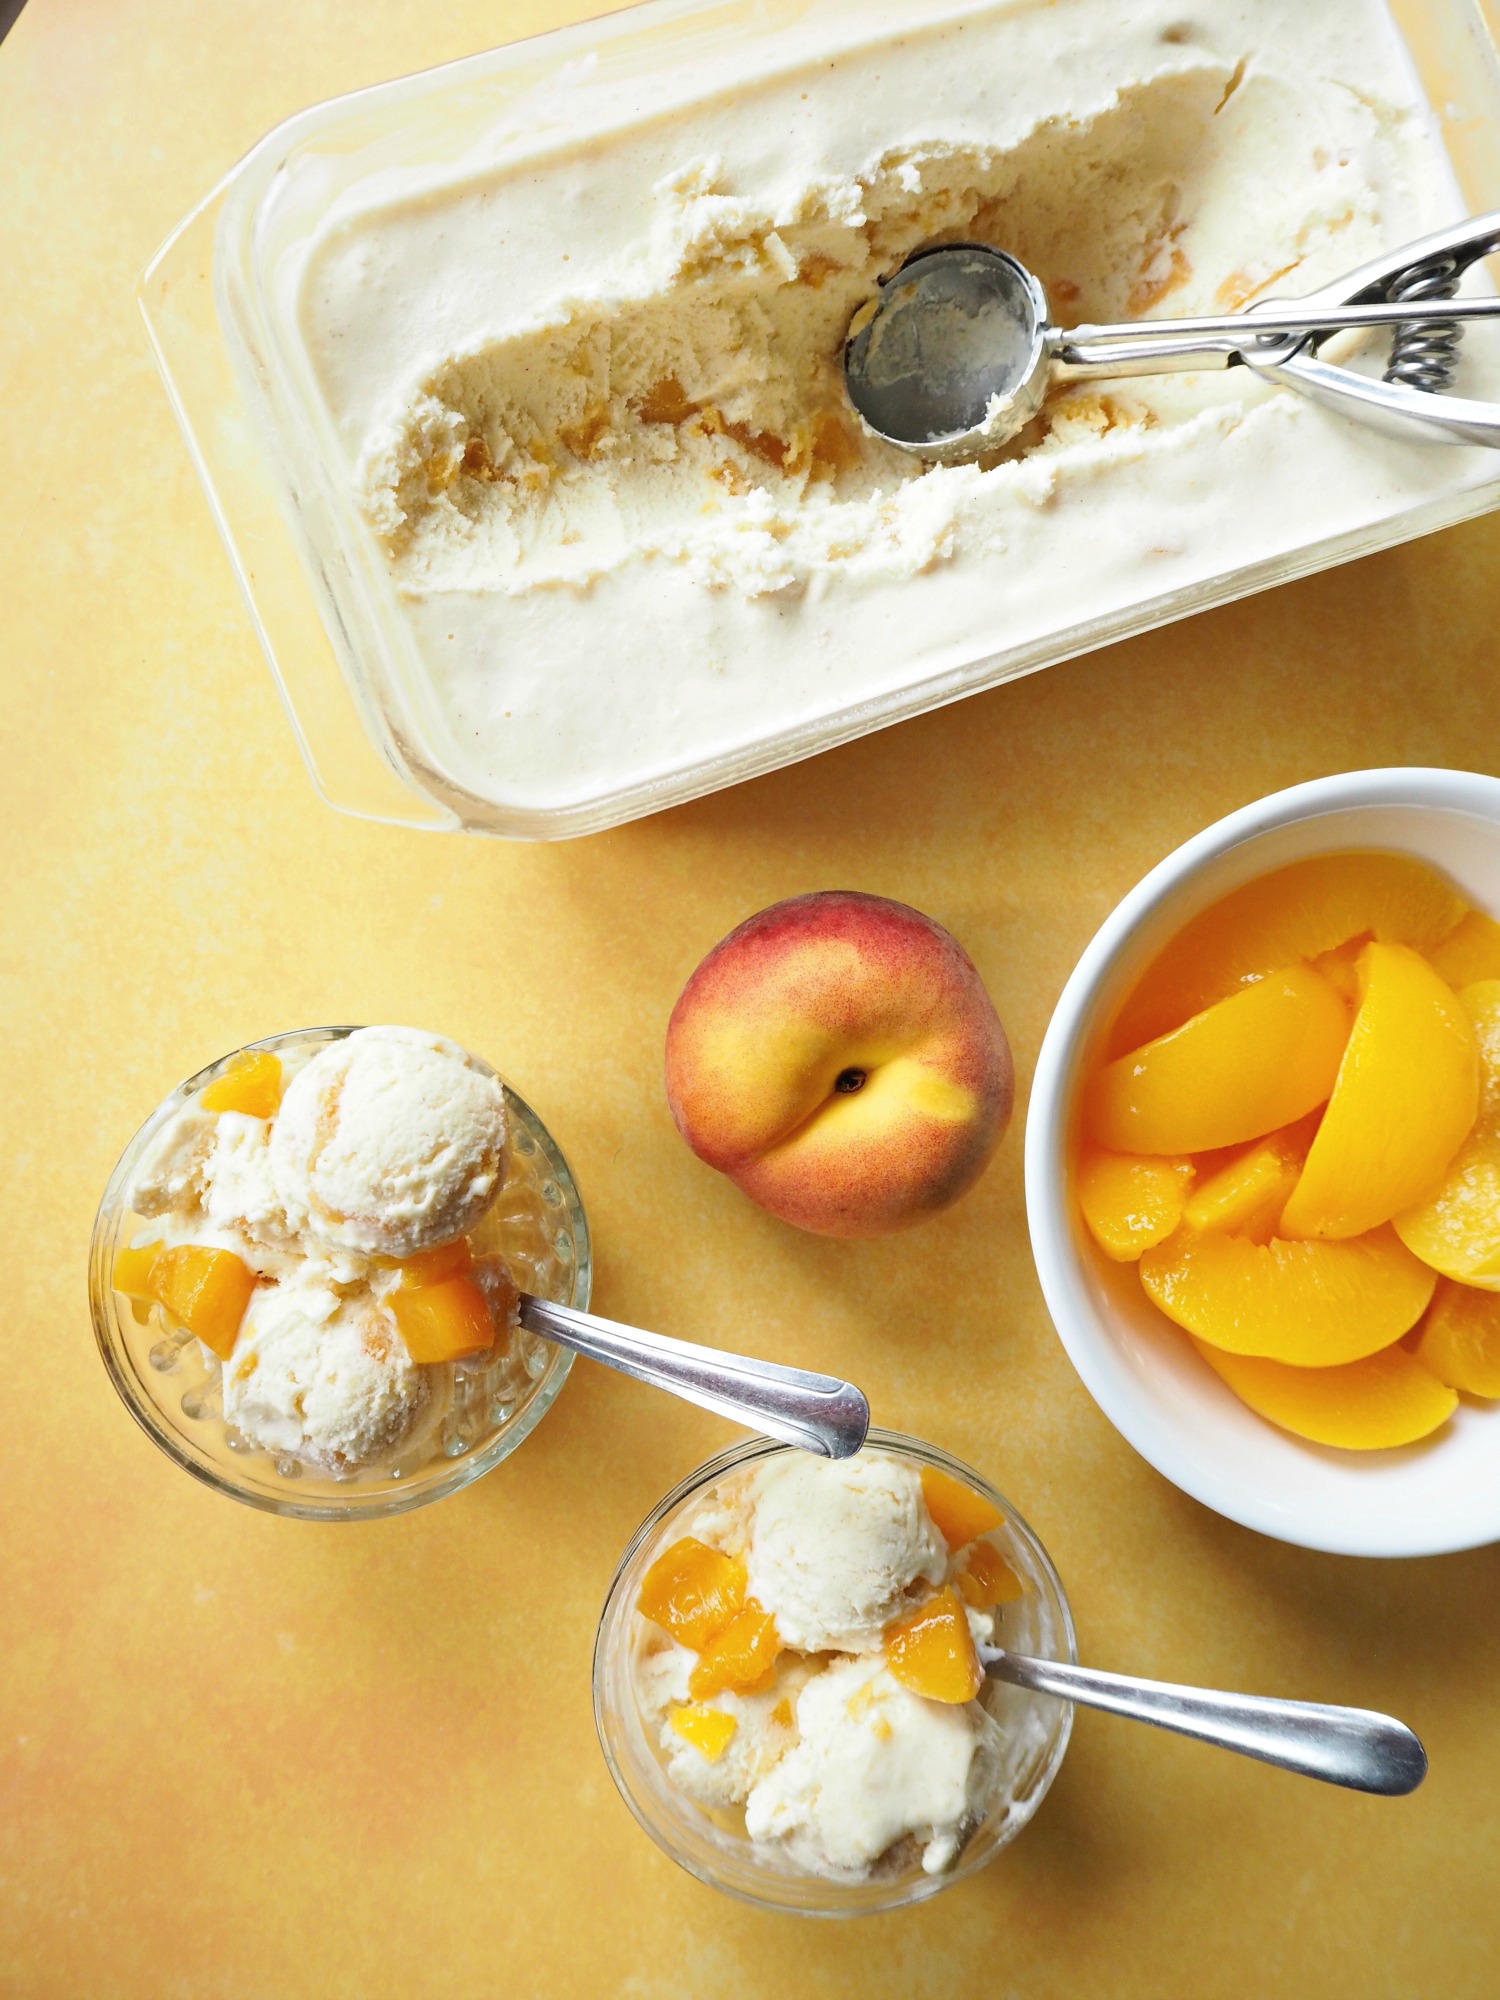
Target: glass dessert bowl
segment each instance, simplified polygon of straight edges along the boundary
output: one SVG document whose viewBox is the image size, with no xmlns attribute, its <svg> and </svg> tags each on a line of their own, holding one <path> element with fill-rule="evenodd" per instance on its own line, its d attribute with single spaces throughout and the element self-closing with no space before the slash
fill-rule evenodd
<svg viewBox="0 0 1500 2000">
<path fill-rule="evenodd" d="M 861 1455 L 836 1464 L 758 1439 L 708 1460 L 662 1500 L 638 1530 L 617 1567 L 599 1624 L 594 1661 L 594 1714 L 605 1758 L 624 1800 L 651 1838 L 694 1876 L 751 1903 L 808 1915 L 853 1917 L 918 1903 L 979 1869 L 1028 1824 L 1058 1771 L 1071 1730 L 1071 1705 L 981 1677 L 975 1641 L 1051 1659 L 1076 1661 L 1071 1610 L 1044 1548 L 1006 1499 L 971 1469 L 928 1443 L 875 1429 Z"/>
<path fill-rule="evenodd" d="M 519 1327 L 517 1290 L 581 1308 L 590 1300 L 591 1260 L 587 1218 L 565 1159 L 533 1110 L 482 1061 L 440 1038 L 411 1030 L 334 1027 L 279 1034 L 222 1058 L 172 1090 L 127 1146 L 104 1192 L 90 1245 L 90 1295 L 95 1332 L 107 1370 L 133 1416 L 174 1461 L 216 1489 L 267 1511 L 317 1520 L 372 1518 L 412 1509 L 468 1484 L 507 1457 L 539 1423 L 565 1383 L 572 1357 Z"/>
</svg>

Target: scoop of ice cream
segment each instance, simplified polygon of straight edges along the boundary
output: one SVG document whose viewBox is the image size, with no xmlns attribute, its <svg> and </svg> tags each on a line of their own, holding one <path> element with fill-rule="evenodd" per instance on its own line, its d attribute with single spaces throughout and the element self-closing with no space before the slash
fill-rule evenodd
<svg viewBox="0 0 1500 2000">
<path fill-rule="evenodd" d="M 196 1211 L 203 1196 L 207 1164 L 214 1145 L 217 1122 L 213 1114 L 193 1103 L 169 1119 L 153 1137 L 137 1170 L 128 1198 L 131 1209 L 147 1218 Z"/>
<path fill-rule="evenodd" d="M 779 1840 L 799 1867 L 826 1876 L 864 1875 L 897 1842 L 910 1835 L 922 1845 L 924 1869 L 934 1874 L 951 1863 L 968 1828 L 979 1820 L 994 1796 L 1001 1739 L 998 1726 L 978 1704 L 951 1706 L 926 1700 L 902 1687 L 877 1658 L 836 1660 L 806 1684 L 795 1707 L 799 1740 L 750 1791 L 745 1806 L 746 1830 L 754 1840 Z"/>
<path fill-rule="evenodd" d="M 506 1128 L 502 1087 L 449 1040 L 407 1028 L 372 1026 L 325 1048 L 290 1082 L 272 1128 L 269 1154 L 276 1188 L 291 1217 L 316 1241 L 328 1247 L 403 1258 L 465 1233 L 481 1218 L 499 1189 Z"/>
<path fill-rule="evenodd" d="M 644 1709 L 655 1725 L 671 1783 L 706 1808 L 725 1808 L 743 1804 L 752 1788 L 767 1775 L 796 1740 L 795 1708 L 798 1695 L 815 1667 L 811 1663 L 783 1655 L 771 1686 L 754 1693 L 723 1692 L 695 1705 L 688 1682 L 697 1655 L 676 1643 L 646 1657 L 637 1673 Z M 730 1715 L 737 1726 L 726 1747 L 712 1760 L 676 1731 L 671 1720 L 675 1710 L 689 1704 Z"/>
<path fill-rule="evenodd" d="M 213 1143 L 203 1170 L 202 1207 L 211 1227 L 238 1231 L 250 1244 L 290 1252 L 295 1249 L 295 1238 L 273 1173 L 269 1143 L 271 1126 L 267 1120 L 235 1112 L 219 1113 Z"/>
<path fill-rule="evenodd" d="M 746 1559 L 749 1595 L 774 1616 L 782 1645 L 801 1651 L 871 1652 L 880 1648 L 884 1628 L 902 1611 L 907 1591 L 920 1580 L 938 1585 L 946 1573 L 947 1550 L 927 1512 L 915 1467 L 868 1453 L 836 1464 L 800 1453 L 774 1459 L 761 1476 Z"/>
<path fill-rule="evenodd" d="M 435 1393 L 430 1372 L 412 1362 L 389 1316 L 367 1292 L 348 1299 L 315 1284 L 293 1282 L 259 1287 L 253 1295 L 222 1378 L 225 1420 L 257 1444 L 329 1471 L 348 1472 L 387 1458 L 408 1441 L 430 1408 Z"/>
</svg>

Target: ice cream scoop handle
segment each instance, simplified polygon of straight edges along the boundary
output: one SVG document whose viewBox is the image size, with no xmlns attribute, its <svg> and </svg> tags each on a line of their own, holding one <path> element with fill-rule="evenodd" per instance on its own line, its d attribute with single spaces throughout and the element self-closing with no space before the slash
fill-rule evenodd
<svg viewBox="0 0 1500 2000">
<path fill-rule="evenodd" d="M 1198 1689 L 1126 1676 L 984 1648 L 983 1661 L 988 1674 L 1024 1688 L 1128 1717 L 1205 1741 L 1328 1783 L 1379 1795 L 1400 1796 L 1415 1790 L 1427 1772 L 1427 1757 L 1418 1736 L 1395 1718 L 1368 1710 Z"/>
<path fill-rule="evenodd" d="M 867 1401 L 861 1390 L 847 1381 L 661 1336 L 524 1294 L 520 1306 L 521 1324 L 537 1335 L 774 1438 L 833 1459 L 849 1457 L 863 1446 L 871 1418 Z"/>
</svg>

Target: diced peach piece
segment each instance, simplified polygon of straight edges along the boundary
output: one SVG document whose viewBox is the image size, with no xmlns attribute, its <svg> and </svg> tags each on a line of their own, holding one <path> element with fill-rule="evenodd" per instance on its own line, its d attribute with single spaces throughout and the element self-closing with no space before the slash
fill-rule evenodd
<svg viewBox="0 0 1500 2000">
<path fill-rule="evenodd" d="M 1464 989 L 1459 998 L 1474 1030 L 1480 1065 L 1480 1110 L 1475 1126 L 1452 1160 L 1438 1189 L 1425 1201 L 1395 1216 L 1394 1225 L 1405 1245 L 1435 1269 L 1465 1285 L 1500 1292 L 1500 981 L 1483 981 Z"/>
<path fill-rule="evenodd" d="M 112 1284 L 114 1289 L 135 1300 L 149 1301 L 155 1298 L 149 1283 L 151 1271 L 163 1248 L 159 1241 L 139 1248 L 122 1248 L 116 1254 L 112 1271 Z"/>
<path fill-rule="evenodd" d="M 1500 980 L 1500 924 L 1479 910 L 1470 910 L 1449 935 L 1425 953 L 1429 963 L 1456 992 L 1474 983 Z"/>
<path fill-rule="evenodd" d="M 701 1652 L 737 1615 L 745 1604 L 746 1570 L 741 1563 L 693 1537 L 684 1537 L 669 1547 L 646 1571 L 637 1601 L 638 1611 L 693 1651 Z"/>
<path fill-rule="evenodd" d="M 1357 963 L 1362 996 L 1330 1101 L 1279 1226 L 1285 1236 L 1332 1238 L 1359 1237 L 1432 1194 L 1475 1121 L 1479 1103 L 1479 1065 L 1474 1031 L 1465 1008 L 1423 958 L 1405 946 L 1374 942 L 1365 947 Z"/>
<path fill-rule="evenodd" d="M 161 1251 L 153 1263 L 149 1282 L 151 1296 L 222 1360 L 230 1359 L 242 1319 L 256 1283 L 255 1275 L 237 1254 L 221 1249 L 188 1244 Z"/>
<path fill-rule="evenodd" d="M 1272 1240 L 1261 1246 L 1244 1237 L 1184 1230 L 1143 1256 L 1139 1266 L 1143 1287 L 1163 1312 L 1199 1339 L 1228 1352 L 1269 1358 L 1300 1367 L 1327 1367 L 1355 1361 L 1396 1341 L 1415 1323 L 1430 1302 L 1436 1276 L 1405 1249 L 1388 1225 L 1361 1238 L 1334 1242 Z"/>
<path fill-rule="evenodd" d="M 977 1540 L 971 1546 L 964 1566 L 954 1579 L 957 1590 L 967 1603 L 977 1609 L 989 1609 L 1024 1596 L 1024 1585 L 1016 1573 L 991 1542 Z"/>
<path fill-rule="evenodd" d="M 1434 1432 L 1454 1412 L 1458 1396 L 1399 1344 L 1346 1364 L 1332 1367 L 1297 1367 L 1267 1359 L 1230 1354 L 1198 1341 L 1198 1352 L 1252 1410 L 1291 1433 L 1318 1443 L 1353 1450 L 1383 1449 L 1411 1443 Z"/>
<path fill-rule="evenodd" d="M 736 1719 L 723 1711 L 695 1705 L 674 1707 L 669 1720 L 674 1732 L 695 1749 L 710 1763 L 716 1762 L 723 1754 L 737 1729 Z"/>
<path fill-rule="evenodd" d="M 937 1468 L 928 1466 L 921 1470 L 921 1486 L 927 1511 L 951 1551 L 962 1547 L 979 1536 L 994 1531 L 1003 1518 L 994 1505 L 966 1484 Z"/>
<path fill-rule="evenodd" d="M 1087 1228 L 1108 1256 L 1116 1262 L 1135 1262 L 1143 1251 L 1171 1234 L 1182 1219 L 1184 1200 L 1193 1181 L 1194 1169 L 1190 1160 L 1091 1151 L 1085 1154 L 1078 1169 L 1077 1193 Z"/>
<path fill-rule="evenodd" d="M 1304 1115 L 1329 1097 L 1351 1029 L 1348 1010 L 1330 985 L 1307 966 L 1291 966 L 1223 999 L 1164 1036 L 1135 1049 L 1099 1070 L 1086 1085 L 1083 1116 L 1090 1140 L 1110 1151 L 1165 1155 L 1203 1151 L 1255 1139 Z"/>
<path fill-rule="evenodd" d="M 203 1090 L 200 1100 L 204 1109 L 216 1113 L 233 1112 L 263 1119 L 273 1118 L 279 1108 L 282 1092 L 282 1066 L 278 1056 L 268 1051 L 245 1051 L 233 1059 L 224 1072 Z"/>
<path fill-rule="evenodd" d="M 474 1261 L 468 1239 L 461 1237 L 451 1242 L 398 1261 L 396 1267 L 399 1273 L 398 1284 L 404 1291 L 434 1285 L 448 1278 L 466 1274 L 472 1269 Z"/>
<path fill-rule="evenodd" d="M 495 1342 L 495 1326 L 488 1301 L 477 1283 L 468 1275 L 459 1275 L 407 1289 L 399 1285 L 386 1299 L 412 1361 L 425 1364 L 450 1362 L 489 1350 Z"/>
<path fill-rule="evenodd" d="M 1275 1133 L 1269 1139 L 1251 1145 L 1194 1188 L 1183 1207 L 1182 1220 L 1194 1231 L 1214 1230 L 1244 1236 L 1258 1243 L 1266 1243 L 1276 1233 L 1282 1211 L 1300 1175 L 1306 1149 Z"/>
<path fill-rule="evenodd" d="M 1487 1399 L 1500 1399 L 1500 1295 L 1442 1279 L 1421 1328 L 1414 1355 L 1440 1382 L 1455 1390 Z"/>
<path fill-rule="evenodd" d="M 769 1681 L 782 1646 L 772 1617 L 753 1599 L 748 1599 L 729 1623 L 704 1647 L 689 1677 L 689 1689 L 695 1701 L 703 1701 L 725 1690 L 740 1692 L 753 1690 Z"/>
<path fill-rule="evenodd" d="M 674 376 L 668 376 L 650 386 L 633 407 L 643 423 L 681 425 L 699 410 L 699 405 L 688 398 L 679 380 Z"/>
<path fill-rule="evenodd" d="M 1243 885 L 1191 921 L 1161 952 L 1127 999 L 1111 1037 L 1111 1053 L 1123 1052 L 1160 1036 L 1246 983 L 1364 936 L 1427 951 L 1449 936 L 1468 912 L 1465 900 L 1431 868 L 1406 856 L 1368 851 L 1319 856 L 1296 862 Z"/>
<path fill-rule="evenodd" d="M 962 1603 L 951 1586 L 932 1596 L 911 1613 L 886 1628 L 884 1635 L 886 1662 L 893 1677 L 912 1692 L 938 1702 L 957 1705 L 973 1700 L 983 1682 L 983 1673 Z"/>
</svg>

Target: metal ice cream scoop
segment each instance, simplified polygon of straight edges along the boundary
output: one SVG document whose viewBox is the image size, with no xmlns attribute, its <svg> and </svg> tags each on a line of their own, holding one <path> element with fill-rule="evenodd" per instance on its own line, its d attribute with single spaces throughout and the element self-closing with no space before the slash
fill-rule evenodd
<svg viewBox="0 0 1500 2000">
<path fill-rule="evenodd" d="M 1500 317 L 1500 297 L 1453 297 L 1464 271 L 1500 248 L 1500 211 L 1451 226 L 1365 264 L 1336 283 L 1296 300 L 1268 300 L 1235 315 L 1061 327 L 1053 321 L 1044 290 L 1033 274 L 1005 251 L 980 243 L 957 243 L 917 251 L 855 315 L 845 341 L 844 370 L 850 402 L 871 434 L 923 458 L 950 463 L 972 460 L 1010 441 L 1038 414 L 1050 385 L 1059 382 L 1241 365 L 1399 437 L 1500 447 L 1500 404 L 1448 395 L 1464 321 Z M 1380 326 L 1397 330 L 1383 380 L 1321 359 L 1318 348 L 1335 332 Z"/>
<path fill-rule="evenodd" d="M 1104 1672 L 1062 1662 L 1037 1659 L 986 1646 L 979 1648 L 986 1674 L 1021 1687 L 1159 1726 L 1331 1784 L 1388 1797 L 1413 1792 L 1427 1774 L 1427 1757 L 1418 1737 L 1394 1717 L 1362 1709 L 1205 1690 Z"/>
</svg>

